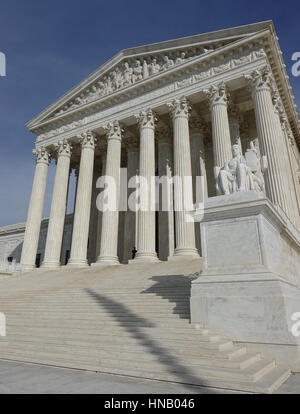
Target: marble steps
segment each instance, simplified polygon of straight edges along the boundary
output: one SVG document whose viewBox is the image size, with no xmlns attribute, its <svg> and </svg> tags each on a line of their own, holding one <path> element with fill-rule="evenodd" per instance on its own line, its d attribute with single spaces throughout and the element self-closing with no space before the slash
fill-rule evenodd
<svg viewBox="0 0 300 414">
<path fill-rule="evenodd" d="M 121 313 L 117 314 L 101 313 L 103 314 L 90 313 L 85 315 L 79 312 L 76 314 L 66 315 L 65 313 L 61 314 L 62 313 L 53 314 L 45 312 L 44 314 L 37 314 L 37 312 L 29 313 L 26 312 L 26 321 L 31 323 L 31 325 L 38 321 L 43 321 L 45 324 L 49 321 L 54 321 L 60 324 L 61 319 L 64 317 L 68 319 L 68 321 L 86 323 L 99 320 L 100 317 L 103 322 L 112 322 L 117 321 L 122 323 L 125 322 L 130 322 L 139 321 L 150 324 L 152 323 L 156 324 L 165 323 L 170 323 L 184 321 L 189 321 L 189 314 L 180 314 L 172 313 L 168 315 L 164 315 L 152 313 L 142 313 L 133 317 L 130 315 Z M 9 324 L 8 317 L 12 321 L 18 320 L 16 319 L 22 316 L 22 312 L 18 313 L 12 313 L 12 312 L 6 315 L 7 320 Z"/>
<path fill-rule="evenodd" d="M 70 339 L 48 338 L 44 339 L 42 335 L 40 336 L 29 337 L 25 332 L 23 337 L 19 334 L 15 333 L 9 334 L 1 343 L 4 343 L 6 338 L 12 343 L 13 342 L 19 342 L 25 345 L 34 343 L 43 347 L 43 340 L 46 344 L 50 343 L 54 346 L 72 346 L 72 345 L 81 347 L 90 346 L 100 347 L 106 344 L 119 345 L 139 345 L 141 342 L 147 346 L 152 344 L 154 339 L 147 336 L 138 330 L 131 329 L 131 332 L 126 333 L 117 337 L 114 335 L 100 335 L 87 341 L 85 337 L 79 337 L 74 336 Z M 219 336 L 210 336 L 212 340 L 208 340 L 208 336 L 200 336 L 197 338 L 188 338 L 182 337 L 179 339 L 161 337 L 157 343 L 163 346 L 169 347 L 170 349 L 183 347 L 187 350 L 194 350 L 207 348 L 211 349 L 224 350 L 232 348 L 232 342 Z M 18 341 L 18 337 L 23 338 Z M 62 343 L 58 341 L 64 341 Z"/>
<path fill-rule="evenodd" d="M 73 339 L 77 336 L 84 335 L 85 340 L 99 340 L 104 336 L 110 336 L 118 334 L 119 337 L 132 336 L 132 332 L 125 328 L 121 329 L 119 327 L 103 326 L 99 325 L 92 326 L 72 327 L 68 330 L 60 326 L 44 326 L 41 324 L 38 326 L 25 326 L 20 323 L 16 324 L 10 323 L 8 333 L 9 338 L 17 336 L 30 335 L 49 338 L 64 338 L 68 339 L 69 337 Z M 147 328 L 139 327 L 139 332 L 152 338 L 162 339 L 187 340 L 214 341 L 225 337 L 215 333 L 205 330 L 201 331 L 181 328 L 173 329 Z"/>
<path fill-rule="evenodd" d="M 38 309 L 42 311 L 45 310 L 52 310 L 56 309 L 60 311 L 65 311 L 67 312 L 71 310 L 77 309 L 81 311 L 86 311 L 92 309 L 98 310 L 105 307 L 105 309 L 112 309 L 112 310 L 120 308 L 120 305 L 114 304 L 109 302 L 103 303 L 103 301 L 100 309 L 99 304 L 95 303 L 80 303 L 76 304 L 72 303 L 55 303 L 55 304 L 46 302 L 40 303 L 29 303 L 26 307 L 26 311 L 34 311 Z M 155 301 L 144 301 L 136 302 L 132 301 L 131 303 L 126 301 L 126 308 L 133 309 L 138 309 L 138 310 L 149 307 L 152 304 L 153 310 L 160 309 L 178 309 L 176 308 L 185 309 L 189 309 L 190 305 L 189 301 L 181 301 L 177 303 L 159 300 Z M 9 311 L 15 310 L 18 311 L 24 309 L 24 303 L 5 303 L 1 302 L 1 307 L 6 309 Z"/>
<path fill-rule="evenodd" d="M 237 376 L 236 367 L 222 367 L 210 364 L 208 358 L 205 358 L 209 365 L 200 364 L 196 357 L 192 358 L 184 354 L 179 356 L 176 351 L 182 344 L 176 343 L 171 347 L 166 343 L 161 341 L 154 343 L 151 339 L 142 343 L 136 342 L 138 351 L 135 358 L 123 358 L 122 347 L 118 347 L 114 343 L 115 354 L 103 357 L 103 346 L 108 345 L 103 342 L 96 349 L 97 344 L 93 343 L 82 343 L 75 340 L 68 343 L 62 343 L 52 340 L 44 341 L 34 341 L 30 339 L 21 342 L 13 338 L 8 342 L 6 347 L 4 342 L 1 346 L 1 350 L 4 355 L 10 354 L 15 352 L 24 356 L 34 354 L 56 357 L 85 361 L 96 361 L 103 358 L 112 366 L 117 366 L 131 367 L 155 370 L 160 370 L 167 364 L 168 370 L 175 366 L 175 369 L 186 367 L 188 362 L 188 369 L 196 372 L 199 367 L 215 374 L 217 370 L 219 374 L 228 369 L 233 369 L 231 376 Z M 237 369 L 244 375 L 251 373 L 253 379 L 257 379 L 263 370 L 275 367 L 275 362 L 271 360 L 262 359 L 258 353 L 258 358 L 252 359 L 252 363 L 242 368 Z M 150 350 L 154 350 L 157 357 L 155 362 L 143 359 L 143 354 Z M 201 344 L 199 344 L 198 350 L 198 354 L 201 355 Z M 131 343 L 126 341 L 126 347 Z M 217 350 L 224 350 L 220 346 Z M 105 349 L 109 352 L 109 347 Z M 245 360 L 248 355 L 244 355 Z M 188 350 L 189 346 L 184 348 Z M 255 365 L 255 369 L 251 368 Z"/>
<path fill-rule="evenodd" d="M 214 366 L 218 366 L 217 361 L 222 365 L 231 365 L 236 367 L 246 362 L 255 355 L 255 357 L 261 359 L 260 354 L 248 353 L 244 347 L 238 347 L 231 346 L 226 349 L 213 348 L 209 347 L 202 348 L 201 346 L 194 348 L 189 347 L 183 348 L 179 346 L 167 347 L 157 341 L 142 342 L 133 344 L 123 343 L 116 343 L 112 344 L 103 342 L 99 344 L 87 343 L 80 345 L 75 341 L 71 346 L 58 341 L 55 343 L 48 341 L 41 342 L 29 340 L 23 341 L 18 340 L 1 342 L 0 347 L 2 357 L 12 352 L 25 353 L 37 352 L 54 354 L 55 355 L 65 355 L 76 360 L 89 358 L 92 360 L 100 357 L 113 360 L 125 359 L 132 362 L 136 360 L 145 360 L 170 359 L 183 360 L 197 365 L 197 361 L 209 361 Z M 238 360 L 238 364 L 234 361 Z"/>
<path fill-rule="evenodd" d="M 169 309 L 168 314 L 162 315 L 161 311 L 157 309 L 140 309 L 138 314 L 133 312 L 127 308 L 125 313 L 123 309 L 117 310 L 89 310 L 85 311 L 75 310 L 77 311 L 72 310 L 68 316 L 68 318 L 73 319 L 87 319 L 91 320 L 99 318 L 119 319 L 119 318 L 123 320 L 128 319 L 146 317 L 150 318 L 154 320 L 159 319 L 169 319 L 174 320 L 178 318 L 183 319 L 189 320 L 190 314 L 189 309 L 185 309 L 184 311 L 176 311 L 176 309 Z M 67 312 L 61 311 L 55 309 L 53 310 L 47 310 L 39 311 L 38 315 L 36 310 L 30 311 L 26 310 L 26 314 L 27 318 L 31 319 L 38 318 L 36 319 L 53 318 L 51 319 L 59 318 L 68 314 Z M 6 315 L 15 318 L 25 313 L 21 310 L 19 311 L 11 311 Z M 162 309 L 163 312 L 167 309 Z"/>
<path fill-rule="evenodd" d="M 102 300 L 104 301 L 111 297 L 125 298 L 129 300 L 137 299 L 139 300 L 143 299 L 148 300 L 158 298 L 166 300 L 172 300 L 176 299 L 180 300 L 186 300 L 191 292 L 182 292 L 181 290 L 177 292 L 173 291 L 173 292 L 167 290 L 158 292 L 145 292 L 138 290 L 134 292 L 125 289 L 119 295 L 117 291 L 112 292 L 108 292 L 104 291 L 99 292 L 92 289 L 93 294 L 102 296 Z M 85 302 L 89 300 L 89 294 L 85 292 L 75 294 L 73 293 L 66 293 L 56 292 L 55 294 L 51 295 L 40 293 L 36 295 L 28 294 L 24 294 L 24 293 L 10 297 L 3 295 L 3 290 L 1 293 L 0 298 L 4 300 L 13 299 L 17 301 L 28 300 L 34 299 L 37 297 L 47 297 L 48 302 L 59 302 L 61 299 L 66 298 L 69 300 L 82 300 Z"/>
<path fill-rule="evenodd" d="M 107 364 L 124 363 L 130 363 L 131 366 L 140 364 L 142 365 L 150 363 L 152 368 L 153 364 L 161 363 L 165 364 L 177 362 L 186 366 L 202 366 L 218 368 L 226 368 L 242 370 L 259 361 L 263 358 L 260 353 L 230 352 L 225 351 L 218 354 L 209 354 L 205 356 L 178 354 L 175 349 L 172 353 L 169 349 L 167 353 L 157 352 L 148 353 L 143 349 L 129 349 L 125 352 L 120 353 L 120 348 L 105 349 L 99 348 L 87 353 L 79 353 L 79 350 L 65 356 L 63 350 L 54 355 L 60 355 L 61 358 L 74 359 L 82 361 L 87 361 L 91 362 L 101 360 Z M 21 354 L 20 349 L 13 344 L 5 353 L 9 358 L 9 355 L 17 352 Z M 41 352 L 51 352 L 51 343 L 47 349 Z M 30 355 L 30 349 L 22 351 L 24 358 L 24 353 L 28 352 Z"/>
<path fill-rule="evenodd" d="M 245 377 L 244 372 L 237 378 L 232 376 L 232 370 L 213 370 L 207 371 L 204 369 L 200 369 L 193 373 L 190 366 L 178 368 L 177 372 L 173 361 L 162 370 L 156 370 L 151 369 L 152 363 L 148 370 L 139 369 L 132 367 L 130 363 L 126 368 L 118 366 L 113 368 L 111 365 L 100 364 L 94 359 L 90 363 L 76 359 L 76 365 L 74 368 L 74 360 L 69 360 L 64 354 L 60 360 L 58 355 L 53 356 L 53 354 L 47 355 L 46 353 L 40 356 L 33 352 L 26 355 L 17 351 L 15 354 L 11 351 L 7 355 L 3 355 L 1 359 L 8 360 L 14 360 L 61 367 L 79 369 L 105 373 L 115 374 L 124 376 L 175 382 L 218 388 L 238 390 L 250 392 L 266 393 L 270 393 L 276 390 L 290 375 L 290 371 L 283 367 L 271 367 L 268 363 L 260 367 L 258 375 L 249 370 Z M 253 381 L 253 375 L 260 377 Z"/>
<path fill-rule="evenodd" d="M 171 327 L 169 323 L 152 323 L 149 321 L 119 321 L 102 321 L 101 319 L 83 324 L 79 325 L 75 319 L 75 323 L 66 318 L 54 321 L 48 321 L 46 327 L 50 331 L 58 332 L 60 331 L 67 333 L 72 331 L 80 334 L 93 333 L 97 330 L 109 331 L 113 334 L 120 333 L 129 329 L 135 325 L 142 332 L 150 330 L 159 330 L 166 333 L 177 333 L 185 336 L 194 335 L 197 337 L 199 329 L 190 324 L 185 320 L 179 320 L 173 321 Z M 36 330 L 43 332 L 46 324 L 42 321 L 36 321 L 34 325 L 33 325 L 26 320 L 12 320 L 9 316 L 7 319 L 8 324 L 7 325 L 8 331 L 17 329 L 20 333 L 23 329 L 27 331 Z M 202 328 L 199 333 L 210 333 L 214 335 L 219 335 L 219 333 L 214 331 L 208 331 Z"/>
<path fill-rule="evenodd" d="M 21 354 L 31 352 L 42 355 L 43 352 L 55 350 L 55 355 L 60 354 L 72 359 L 75 354 L 74 368 L 76 368 L 76 364 L 80 356 L 86 358 L 87 356 L 96 358 L 99 353 L 110 353 L 112 359 L 117 353 L 117 360 L 120 355 L 128 354 L 134 362 L 138 356 L 142 358 L 148 355 L 161 355 L 162 351 L 164 355 L 174 355 L 178 358 L 193 357 L 221 359 L 233 359 L 239 356 L 245 356 L 247 352 L 243 346 L 239 348 L 228 344 L 222 347 L 201 346 L 187 347 L 183 348 L 174 346 L 168 347 L 157 342 L 149 340 L 148 342 L 124 343 L 104 342 L 92 348 L 90 343 L 86 343 L 82 346 L 71 344 L 73 345 L 56 344 L 44 342 L 31 341 L 30 338 L 26 341 L 21 341 L 15 342 L 5 340 L 0 342 L 0 357 L 3 358 L 12 352 L 17 352 Z"/>
<path fill-rule="evenodd" d="M 124 320 L 120 321 L 114 320 L 99 320 L 99 318 L 92 321 L 88 321 L 85 319 L 81 319 L 69 320 L 69 316 L 64 319 L 62 318 L 57 318 L 53 320 L 47 322 L 47 327 L 53 327 L 60 326 L 66 329 L 75 326 L 95 326 L 96 328 L 113 326 L 111 327 L 128 327 L 132 326 L 141 327 L 160 327 L 166 329 L 170 329 L 170 321 L 161 320 L 157 321 L 144 320 L 141 318 L 138 320 Z M 12 320 L 8 314 L 7 321 L 8 324 L 23 326 L 29 328 L 33 326 L 32 321 L 28 322 L 27 317 L 22 320 Z M 187 320 L 185 319 L 172 320 L 172 329 L 184 328 L 187 327 Z M 34 320 L 34 326 L 39 327 L 45 326 L 45 320 Z M 190 329 L 193 329 L 191 325 Z"/>
<path fill-rule="evenodd" d="M 0 293 L 1 310 L 7 314 L 7 337 L 0 339 L 0 359 L 4 359 L 110 373 L 129 376 L 240 390 L 251 392 L 271 392 L 289 376 L 289 370 L 277 366 L 275 362 L 258 353 L 249 352 L 245 346 L 235 345 L 232 339 L 205 328 L 198 329 L 189 323 L 190 313 L 190 279 L 183 274 L 193 267 L 187 262 L 176 270 L 176 266 L 151 265 L 105 268 L 76 270 L 73 275 L 69 272 L 42 272 L 37 275 L 24 275 L 14 282 L 3 281 L 4 287 Z M 162 268 L 172 270 L 177 277 L 163 275 Z"/>
</svg>

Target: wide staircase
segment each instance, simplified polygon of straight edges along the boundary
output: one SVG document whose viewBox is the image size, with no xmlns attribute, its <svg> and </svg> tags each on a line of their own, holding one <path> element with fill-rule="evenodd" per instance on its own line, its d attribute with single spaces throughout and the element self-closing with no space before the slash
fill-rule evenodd
<svg viewBox="0 0 300 414">
<path fill-rule="evenodd" d="M 289 377 L 290 371 L 258 353 L 249 352 L 246 347 L 234 344 L 233 340 L 217 332 L 191 325 L 189 302 L 191 281 L 202 265 L 200 260 L 178 262 L 124 265 L 107 267 L 91 267 L 87 269 L 60 269 L 56 271 L 37 270 L 33 272 L 7 277 L 0 280 L 0 311 L 6 314 L 7 336 L 0 338 L 0 359 L 19 361 L 123 375 L 127 376 L 183 383 L 187 386 L 196 385 L 263 393 L 273 392 Z"/>
</svg>

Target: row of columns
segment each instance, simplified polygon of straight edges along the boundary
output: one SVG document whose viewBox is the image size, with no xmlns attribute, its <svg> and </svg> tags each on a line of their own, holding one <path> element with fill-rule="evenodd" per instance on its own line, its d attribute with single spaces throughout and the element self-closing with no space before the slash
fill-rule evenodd
<svg viewBox="0 0 300 414">
<path fill-rule="evenodd" d="M 257 128 L 262 155 L 267 155 L 268 167 L 265 178 L 267 195 L 274 204 L 280 206 L 287 214 L 291 212 L 292 206 L 288 192 L 290 188 L 287 184 L 291 177 L 285 176 L 282 155 L 287 159 L 289 155 L 280 126 L 280 120 L 274 109 L 272 97 L 271 75 L 268 67 L 250 74 L 246 78 L 251 86 Z M 70 259 L 68 266 L 87 266 L 87 249 L 96 136 L 90 131 L 82 135 L 81 142 L 82 147 L 78 180 Z M 190 197 L 190 203 L 194 202 L 192 191 L 186 191 L 184 177 L 192 175 L 189 123 L 189 106 L 187 98 L 183 97 L 172 101 L 169 105 L 173 123 L 173 155 L 171 151 L 171 143 L 166 139 L 159 140 L 159 157 L 166 157 L 165 171 L 158 171 L 169 176 L 172 172 L 169 165 L 173 164 L 173 175 L 181 177 L 183 186 L 179 186 L 178 182 L 174 181 L 174 202 L 182 206 L 184 196 Z M 119 121 L 107 125 L 107 151 L 105 163 L 105 175 L 114 178 L 116 185 L 116 211 L 105 211 L 99 215 L 101 222 L 97 224 L 101 234 L 100 249 L 96 264 L 118 264 L 117 248 L 119 212 L 117 207 L 119 194 L 122 129 Z M 57 144 L 57 165 L 43 267 L 58 267 L 59 263 L 65 213 L 71 152 L 71 148 L 68 142 L 64 141 Z M 34 268 L 43 204 L 49 155 L 45 148 L 35 150 L 36 160 L 36 167 L 24 241 L 21 262 L 26 270 Z M 232 125 L 229 121 L 228 112 L 228 95 L 224 83 L 204 91 L 210 101 L 214 163 L 215 167 L 222 167 L 226 161 L 232 158 Z M 175 215 L 175 238 L 169 240 L 169 259 L 183 256 L 198 257 L 198 252 L 195 243 L 195 224 L 185 220 L 185 212 L 174 204 L 175 211 L 166 216 L 170 235 L 174 231 L 173 213 Z M 139 176 L 145 177 L 149 184 L 155 175 L 155 134 L 156 114 L 149 109 L 139 113 L 137 117 L 140 134 L 139 159 Z M 138 210 L 137 227 L 137 252 L 135 261 L 158 261 L 155 249 L 155 209 Z M 148 186 L 146 193 L 141 187 L 140 198 L 141 204 L 152 201 L 151 193 L 154 189 Z M 130 227 L 135 217 L 128 212 L 125 218 L 125 228 Z M 133 163 L 132 168 L 136 170 L 138 153 L 135 151 L 131 154 Z M 205 157 L 200 157 L 200 168 L 202 175 L 205 169 Z M 203 134 L 198 144 L 203 147 Z M 239 134 L 235 125 L 235 135 Z"/>
</svg>

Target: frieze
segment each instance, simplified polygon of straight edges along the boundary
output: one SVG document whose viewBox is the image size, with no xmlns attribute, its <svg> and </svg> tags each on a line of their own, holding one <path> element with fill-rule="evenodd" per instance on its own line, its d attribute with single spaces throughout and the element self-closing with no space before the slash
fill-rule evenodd
<svg viewBox="0 0 300 414">
<path fill-rule="evenodd" d="M 52 118 L 76 108 L 110 94 L 118 90 L 134 84 L 157 74 L 168 70 L 185 63 L 190 60 L 212 52 L 222 46 L 222 44 L 215 44 L 206 47 L 202 46 L 166 53 L 156 54 L 152 56 L 140 56 L 135 58 L 131 58 L 121 62 L 108 72 L 104 74 L 92 84 L 89 88 L 82 92 L 55 112 Z"/>
<path fill-rule="evenodd" d="M 219 59 L 219 66 L 216 61 L 214 65 L 200 71 L 199 69 L 195 70 L 187 77 L 168 84 L 164 86 L 163 91 L 164 94 L 198 83 L 213 76 L 233 69 L 246 63 L 252 62 L 266 55 L 263 48 L 255 49 L 244 51 L 243 55 L 228 58 L 228 61 Z M 37 142 L 56 136 L 68 131 L 75 130 L 76 128 L 90 123 L 96 121 L 104 116 L 106 111 L 110 112 L 110 108 L 103 104 L 103 111 L 101 111 L 101 104 L 99 103 L 98 111 L 85 116 L 81 119 L 75 120 L 65 125 L 63 125 L 54 129 L 49 124 L 49 130 L 38 135 Z M 149 101 L 162 95 L 162 89 L 154 86 L 155 89 L 152 89 L 143 93 L 143 97 L 137 95 L 135 99 L 135 105 L 138 106 L 139 102 Z M 122 102 L 119 101 L 119 111 L 123 111 L 129 105 L 127 99 Z"/>
</svg>

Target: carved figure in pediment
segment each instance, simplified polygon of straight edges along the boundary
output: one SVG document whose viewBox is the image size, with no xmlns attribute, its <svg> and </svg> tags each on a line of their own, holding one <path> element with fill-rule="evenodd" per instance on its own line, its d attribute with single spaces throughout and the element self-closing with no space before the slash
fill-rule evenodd
<svg viewBox="0 0 300 414">
<path fill-rule="evenodd" d="M 98 94 L 101 96 L 105 95 L 104 94 L 104 90 L 105 86 L 103 82 L 100 79 L 97 83 L 98 87 Z"/>
<path fill-rule="evenodd" d="M 153 75 L 157 73 L 161 70 L 161 66 L 157 63 L 157 60 L 158 59 L 154 58 L 151 63 L 150 66 L 150 74 Z"/>
<path fill-rule="evenodd" d="M 164 59 L 163 69 L 165 69 L 165 70 L 170 68 L 170 67 L 174 66 L 174 61 L 171 59 L 166 55 L 165 54 Z"/>
<path fill-rule="evenodd" d="M 185 52 L 181 52 L 180 54 L 181 55 L 177 57 L 175 63 L 176 65 L 179 64 L 183 63 L 186 59 L 186 54 Z"/>
<path fill-rule="evenodd" d="M 125 62 L 124 65 L 124 80 L 123 85 L 126 86 L 132 83 L 133 71 L 133 69 L 129 66 L 128 62 Z"/>
<path fill-rule="evenodd" d="M 133 72 L 133 82 L 135 82 L 139 81 L 143 79 L 143 68 L 139 60 L 136 60 L 135 67 L 134 65 Z"/>
<path fill-rule="evenodd" d="M 119 89 L 123 84 L 123 80 L 122 75 L 119 70 L 118 67 L 117 69 L 112 71 L 111 76 L 112 84 L 112 88 L 115 90 Z"/>
<path fill-rule="evenodd" d="M 144 79 L 149 77 L 149 73 L 148 64 L 146 60 L 144 58 L 143 63 L 143 77 Z"/>
<path fill-rule="evenodd" d="M 95 96 L 97 92 L 97 88 L 93 85 L 91 88 L 86 91 L 87 95 L 86 97 L 86 101 L 88 102 L 94 99 L 95 99 L 96 96 Z"/>
<path fill-rule="evenodd" d="M 104 87 L 103 92 L 104 90 L 104 95 L 106 95 L 112 92 L 113 92 L 112 84 L 112 80 L 111 80 L 110 76 L 105 76 L 103 80 L 104 80 Z"/>
</svg>

